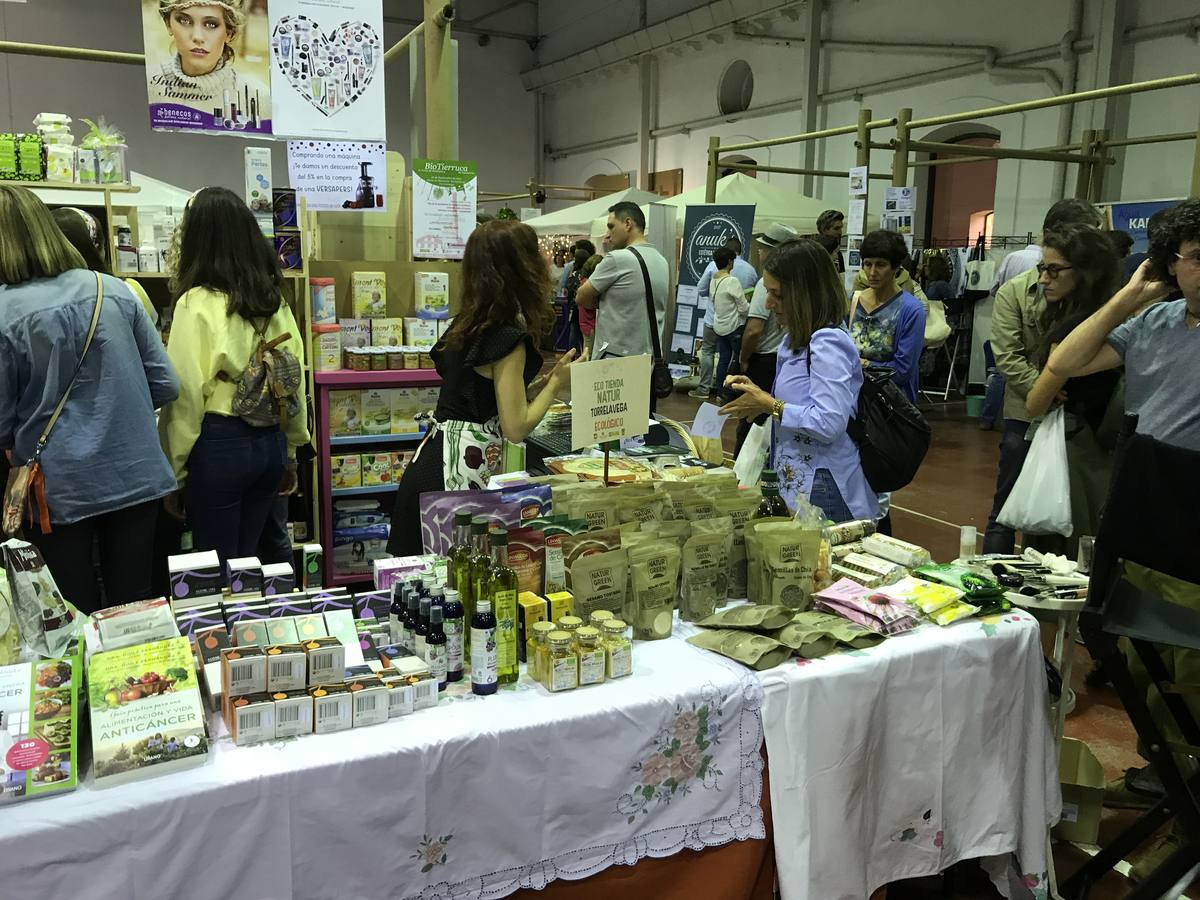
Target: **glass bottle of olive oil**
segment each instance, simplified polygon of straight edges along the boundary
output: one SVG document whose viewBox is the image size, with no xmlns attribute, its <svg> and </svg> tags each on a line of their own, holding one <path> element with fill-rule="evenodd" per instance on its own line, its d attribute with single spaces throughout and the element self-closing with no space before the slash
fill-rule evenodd
<svg viewBox="0 0 1200 900">
<path fill-rule="evenodd" d="M 486 588 L 479 596 L 490 600 L 496 621 L 497 674 L 499 684 L 513 683 L 518 680 L 519 666 L 517 650 L 517 610 L 518 580 L 516 572 L 507 565 L 508 536 L 506 531 L 495 531 L 490 537 L 492 551 L 490 564 L 486 577 Z"/>
<path fill-rule="evenodd" d="M 460 591 L 460 599 L 468 588 L 464 585 L 472 551 L 471 536 L 472 514 L 468 511 L 457 511 L 454 516 L 453 542 L 448 552 L 447 587 Z"/>
</svg>

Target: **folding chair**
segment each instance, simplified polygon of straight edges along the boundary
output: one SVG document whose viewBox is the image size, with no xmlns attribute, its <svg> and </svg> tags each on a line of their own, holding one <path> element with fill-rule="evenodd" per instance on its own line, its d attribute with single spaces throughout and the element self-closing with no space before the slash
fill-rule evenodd
<svg viewBox="0 0 1200 900">
<path fill-rule="evenodd" d="M 934 387 L 921 392 L 928 400 L 939 399 L 943 402 L 947 402 L 952 390 L 957 390 L 962 396 L 966 394 L 968 375 L 965 371 L 961 376 L 957 373 L 960 357 L 960 350 L 965 339 L 968 348 L 967 363 L 969 368 L 969 352 L 972 324 L 973 303 L 961 297 L 944 301 L 947 322 L 952 326 L 952 333 L 940 346 L 927 348 L 926 352 L 935 358 L 944 357 L 947 363 L 947 375 L 945 385 L 940 388 Z"/>
<path fill-rule="evenodd" d="M 1080 627 L 1092 656 L 1103 663 L 1138 735 L 1142 749 L 1165 787 L 1165 796 L 1061 885 L 1061 895 L 1069 900 L 1085 900 L 1100 877 L 1173 819 L 1181 846 L 1127 896 L 1132 899 L 1160 898 L 1200 862 L 1200 775 L 1189 777 L 1181 770 L 1176 754 L 1200 758 L 1200 729 L 1183 696 L 1200 690 L 1189 685 L 1176 686 L 1160 653 L 1161 645 L 1200 651 L 1200 610 L 1173 603 L 1130 582 L 1124 563 L 1133 563 L 1188 583 L 1200 586 L 1200 453 L 1167 445 L 1136 432 L 1136 417 L 1127 417 L 1118 448 L 1108 498 L 1096 539 L 1088 601 L 1080 615 Z M 1184 742 L 1169 740 L 1150 711 L 1145 686 L 1138 688 L 1118 639 L 1127 638 L 1160 695 Z"/>
</svg>

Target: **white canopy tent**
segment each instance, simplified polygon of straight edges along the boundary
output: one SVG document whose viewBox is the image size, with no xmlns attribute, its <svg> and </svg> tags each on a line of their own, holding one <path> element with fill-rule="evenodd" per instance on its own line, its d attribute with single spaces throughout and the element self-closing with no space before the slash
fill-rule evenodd
<svg viewBox="0 0 1200 900">
<path fill-rule="evenodd" d="M 661 199 L 657 194 L 634 188 L 628 188 L 622 191 L 604 195 L 593 200 L 583 202 L 567 208 L 533 218 L 525 221 L 540 235 L 587 235 L 592 233 L 593 221 L 598 218 L 606 221 L 608 209 L 619 202 L 630 201 L 643 206 Z M 602 235 L 605 229 L 601 226 L 600 232 Z"/>
<path fill-rule="evenodd" d="M 832 208 L 846 210 L 846 202 L 830 202 L 789 191 L 739 172 L 718 179 L 715 202 L 719 204 L 740 205 L 755 205 L 754 233 L 762 233 L 771 222 L 787 225 L 803 235 L 817 233 L 816 220 L 823 211 Z M 682 237 L 687 206 L 705 204 L 705 189 L 702 185 L 676 196 L 664 199 L 654 198 L 642 205 L 645 212 L 648 202 L 657 202 L 677 208 L 676 223 L 676 237 Z M 588 230 L 593 239 L 603 236 L 606 230 L 607 213 L 606 210 L 594 220 Z M 865 227 L 869 230 L 879 226 L 877 217 L 869 216 Z"/>
</svg>

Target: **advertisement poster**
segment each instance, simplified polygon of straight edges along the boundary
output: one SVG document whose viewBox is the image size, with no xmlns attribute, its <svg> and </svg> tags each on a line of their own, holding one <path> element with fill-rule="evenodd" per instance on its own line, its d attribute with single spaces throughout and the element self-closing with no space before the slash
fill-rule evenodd
<svg viewBox="0 0 1200 900">
<path fill-rule="evenodd" d="M 618 357 L 575 364 L 570 367 L 572 407 L 572 448 L 590 447 L 603 442 L 645 433 L 650 399 L 651 356 Z"/>
<path fill-rule="evenodd" d="M 288 168 L 291 187 L 296 190 L 297 198 L 305 197 L 309 211 L 357 210 L 378 213 L 385 209 L 386 185 L 385 144 L 369 142 L 288 141 Z"/>
<path fill-rule="evenodd" d="M 741 242 L 744 257 L 750 250 L 755 205 L 726 205 L 706 204 L 686 206 L 679 280 L 680 285 L 697 285 L 715 250 L 732 238 L 737 238 Z"/>
<path fill-rule="evenodd" d="M 462 259 L 466 242 L 476 223 L 477 203 L 477 168 L 474 162 L 443 160 L 414 159 L 412 165 L 412 215 L 413 255 L 419 258 Z"/>
<path fill-rule="evenodd" d="M 141 0 L 150 125 L 154 129 L 261 137 L 273 133 L 272 103 L 269 72 L 267 0 L 230 0 L 226 2 L 198 3 L 193 0 Z"/>
<path fill-rule="evenodd" d="M 1110 206 L 1111 228 L 1115 231 L 1125 231 L 1133 238 L 1134 242 L 1131 252 L 1146 252 L 1148 248 L 1148 221 L 1153 214 L 1163 209 L 1170 208 L 1178 204 L 1181 200 L 1150 200 L 1146 201 L 1115 203 Z"/>
<path fill-rule="evenodd" d="M 285 136 L 369 141 L 384 141 L 386 137 L 382 0 L 270 0 L 270 33 L 271 81 L 274 100 L 274 133 Z"/>
<path fill-rule="evenodd" d="M 672 336 L 670 362 L 684 364 L 691 359 L 703 336 L 704 302 L 699 298 L 696 286 L 712 258 L 713 251 L 732 238 L 738 238 L 743 248 L 743 256 L 747 256 L 751 247 L 755 205 L 726 205 L 706 204 L 686 206 L 676 303 L 676 321 Z"/>
</svg>

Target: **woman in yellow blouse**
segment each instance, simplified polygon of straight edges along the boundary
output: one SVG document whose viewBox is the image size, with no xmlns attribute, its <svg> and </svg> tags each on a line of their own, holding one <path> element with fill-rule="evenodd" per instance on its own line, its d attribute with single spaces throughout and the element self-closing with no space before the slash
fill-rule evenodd
<svg viewBox="0 0 1200 900">
<path fill-rule="evenodd" d="M 294 491 L 296 480 L 296 448 L 309 442 L 303 378 L 298 389 L 299 414 L 288 418 L 285 429 L 250 425 L 231 412 L 236 383 L 261 341 L 286 336 L 281 346 L 302 361 L 304 354 L 302 337 L 292 312 L 281 294 L 282 277 L 278 261 L 248 208 L 235 193 L 214 186 L 198 192 L 189 203 L 182 220 L 177 274 L 173 283 L 177 298 L 167 352 L 181 380 L 180 396 L 160 417 L 160 437 L 187 505 L 195 550 L 217 550 L 222 559 L 254 555 L 263 526 L 275 497 Z"/>
</svg>

